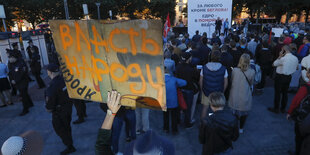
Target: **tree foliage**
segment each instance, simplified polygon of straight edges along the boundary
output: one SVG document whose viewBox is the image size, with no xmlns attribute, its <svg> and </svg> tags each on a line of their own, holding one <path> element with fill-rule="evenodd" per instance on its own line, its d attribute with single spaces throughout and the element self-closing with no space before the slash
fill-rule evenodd
<svg viewBox="0 0 310 155">
<path fill-rule="evenodd" d="M 176 2 L 173 0 L 151 0 L 150 2 L 147 0 L 67 0 L 70 19 L 80 19 L 84 17 L 83 13 L 82 4 L 87 4 L 88 6 L 89 16 L 94 19 L 98 18 L 96 2 L 101 2 L 100 11 L 101 19 L 105 19 L 109 18 L 109 10 L 113 11 L 113 19 L 117 15 L 123 16 L 127 17 L 131 19 L 152 18 L 160 18 L 165 19 L 168 12 L 173 21 L 174 19 Z M 15 21 L 24 19 L 33 24 L 33 28 L 39 23 L 53 19 L 65 19 L 64 4 L 63 0 L 0 0 L 0 4 L 3 4 L 6 10 L 7 15 L 7 19 L 6 19 L 8 26 L 13 26 L 14 22 Z"/>
</svg>

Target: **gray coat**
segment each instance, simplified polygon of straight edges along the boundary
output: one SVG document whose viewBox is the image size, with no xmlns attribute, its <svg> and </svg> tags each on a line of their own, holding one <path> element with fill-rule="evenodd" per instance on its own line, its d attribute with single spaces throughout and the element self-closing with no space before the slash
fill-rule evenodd
<svg viewBox="0 0 310 155">
<path fill-rule="evenodd" d="M 235 110 L 242 111 L 249 111 L 251 110 L 252 102 L 252 94 L 251 87 L 253 85 L 254 81 L 255 71 L 252 69 L 248 69 L 248 70 L 244 72 L 248 79 L 251 85 L 251 86 L 250 86 L 240 68 L 234 68 L 232 72 L 232 76 L 231 81 L 232 79 L 232 84 L 230 92 L 229 101 L 229 107 Z"/>
</svg>

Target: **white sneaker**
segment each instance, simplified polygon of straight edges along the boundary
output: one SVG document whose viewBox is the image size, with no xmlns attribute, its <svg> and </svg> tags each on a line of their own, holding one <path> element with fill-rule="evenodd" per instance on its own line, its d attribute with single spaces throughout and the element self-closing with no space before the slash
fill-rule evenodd
<svg viewBox="0 0 310 155">
<path fill-rule="evenodd" d="M 243 132 L 243 129 L 239 129 L 239 133 L 242 134 L 243 134 L 244 130 Z"/>
</svg>

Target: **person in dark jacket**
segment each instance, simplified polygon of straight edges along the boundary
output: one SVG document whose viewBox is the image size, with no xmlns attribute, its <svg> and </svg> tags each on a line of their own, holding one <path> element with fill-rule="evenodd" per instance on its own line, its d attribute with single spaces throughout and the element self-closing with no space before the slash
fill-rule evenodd
<svg viewBox="0 0 310 155">
<path fill-rule="evenodd" d="M 30 66 L 32 74 L 35 76 L 37 83 L 40 89 L 45 87 L 45 84 L 40 75 L 41 73 L 41 62 L 39 53 L 38 48 L 39 47 L 34 46 L 32 40 L 28 41 L 29 45 L 27 48 L 27 52 L 29 56 L 30 60 Z"/>
<path fill-rule="evenodd" d="M 225 45 L 223 47 L 222 45 L 221 52 L 222 52 L 221 59 L 221 64 L 226 67 L 228 74 L 228 85 L 226 90 L 225 93 L 224 92 L 226 98 L 228 99 L 229 97 L 231 85 L 231 76 L 233 65 L 233 58 L 229 52 L 228 54 L 228 47 L 229 46 Z"/>
<path fill-rule="evenodd" d="M 271 75 L 272 70 L 273 56 L 273 55 L 270 49 L 269 48 L 268 41 L 267 43 L 266 41 L 262 43 L 262 48 L 256 52 L 255 56 L 256 60 L 256 62 L 260 67 L 262 72 L 262 76 L 261 81 L 257 86 L 257 90 L 263 91 L 261 90 L 264 88 L 266 79 L 267 76 Z"/>
<path fill-rule="evenodd" d="M 71 127 L 72 107 L 72 101 L 70 100 L 64 80 L 59 71 L 59 69 L 58 65 L 54 64 L 50 64 L 46 67 L 48 75 L 51 79 L 52 80 L 49 85 L 45 92 L 46 107 L 47 111 L 52 113 L 52 121 L 53 127 L 57 135 L 61 138 L 63 143 L 66 145 L 66 149 L 59 154 L 64 155 L 75 152 L 76 150 L 73 144 Z"/>
<path fill-rule="evenodd" d="M 236 44 L 236 42 L 235 41 L 231 41 L 230 44 L 230 50 L 228 52 L 232 55 L 233 59 L 233 67 L 237 67 L 237 66 L 239 62 L 240 56 L 241 58 L 242 53 L 241 51 L 237 49 Z"/>
<path fill-rule="evenodd" d="M 213 112 L 208 114 L 208 116 L 202 120 L 199 131 L 199 140 L 202 145 L 203 143 L 203 148 L 202 155 L 213 155 L 223 153 L 229 154 L 232 149 L 232 142 L 237 140 L 239 136 L 238 127 L 238 122 L 236 118 L 229 109 L 225 109 L 226 100 L 223 93 L 218 92 L 214 92 L 209 95 L 210 102 L 210 106 Z"/>
<path fill-rule="evenodd" d="M 183 53 L 181 57 L 182 59 L 182 63 L 177 66 L 176 71 L 176 77 L 187 81 L 187 85 L 183 87 L 181 87 L 184 98 L 187 104 L 187 109 L 185 112 L 185 123 L 186 128 L 189 128 L 193 126 L 193 123 L 191 119 L 192 108 L 194 96 L 199 90 L 198 84 L 199 78 L 199 73 L 196 68 L 195 68 L 190 65 L 191 59 L 191 54 L 189 53 Z"/>
<path fill-rule="evenodd" d="M 211 52 L 211 49 L 208 47 L 207 42 L 208 44 L 208 39 L 207 37 L 203 37 L 201 41 L 202 41 L 202 43 L 199 49 L 201 57 L 201 64 L 204 65 L 207 63 L 208 63 L 209 59 L 209 56 Z"/>
<path fill-rule="evenodd" d="M 247 49 L 247 40 L 244 38 L 240 40 L 240 46 L 238 48 L 239 52 L 240 50 L 242 54 L 246 54 L 250 55 L 250 58 L 253 59 L 254 57 L 252 53 L 252 52 Z"/>
<path fill-rule="evenodd" d="M 200 37 L 199 32 L 198 29 L 195 33 L 195 34 L 192 38 L 192 42 L 199 43 L 201 36 Z"/>
<path fill-rule="evenodd" d="M 222 24 L 222 21 L 219 16 L 215 22 L 216 28 L 215 26 L 216 35 L 218 33 L 220 36 Z"/>
<path fill-rule="evenodd" d="M 211 44 L 213 46 L 215 44 L 219 45 L 220 47 L 222 43 L 220 39 L 216 34 L 217 33 L 213 33 L 212 35 Z"/>
<path fill-rule="evenodd" d="M 150 154 L 173 155 L 175 154 L 175 150 L 174 146 L 172 142 L 165 138 L 160 136 L 153 131 L 149 130 L 144 134 L 133 141 L 126 146 L 124 153 L 124 155 L 129 155 Z M 114 155 L 111 148 L 111 144 L 109 140 L 111 139 L 111 133 L 112 125 L 116 115 L 117 115 L 121 106 L 120 101 L 121 95 L 117 91 L 108 92 L 107 103 L 108 109 L 105 118 L 104 122 L 99 130 L 95 146 L 95 155 Z"/>
<path fill-rule="evenodd" d="M 20 113 L 20 116 L 22 116 L 26 115 L 29 111 L 28 109 L 33 106 L 33 103 L 28 93 L 28 83 L 29 85 L 28 76 L 27 67 L 24 61 L 21 59 L 17 53 L 11 53 L 9 56 L 9 66 L 8 64 L 9 70 L 9 76 L 11 81 L 11 85 L 12 83 L 20 93 L 21 97 L 22 97 L 23 109 L 22 113 Z"/>
</svg>

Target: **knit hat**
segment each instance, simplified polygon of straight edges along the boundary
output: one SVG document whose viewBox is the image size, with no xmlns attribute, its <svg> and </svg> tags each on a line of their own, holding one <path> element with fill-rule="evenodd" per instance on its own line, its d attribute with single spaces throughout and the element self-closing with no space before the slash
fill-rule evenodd
<svg viewBox="0 0 310 155">
<path fill-rule="evenodd" d="M 20 155 L 18 154 L 27 155 L 40 155 L 42 151 L 43 147 L 43 139 L 41 135 L 37 132 L 33 131 L 28 131 L 18 136 L 13 136 L 7 139 L 2 145 L 0 155 Z"/>
<path fill-rule="evenodd" d="M 174 155 L 175 153 L 175 148 L 173 143 L 164 137 L 158 135 L 158 134 L 151 130 L 149 130 L 144 134 L 136 139 L 136 140 L 131 142 L 126 148 L 124 154 L 125 155 L 133 155 L 137 154 L 142 155 L 150 155 L 148 154 L 157 155 Z"/>
</svg>

